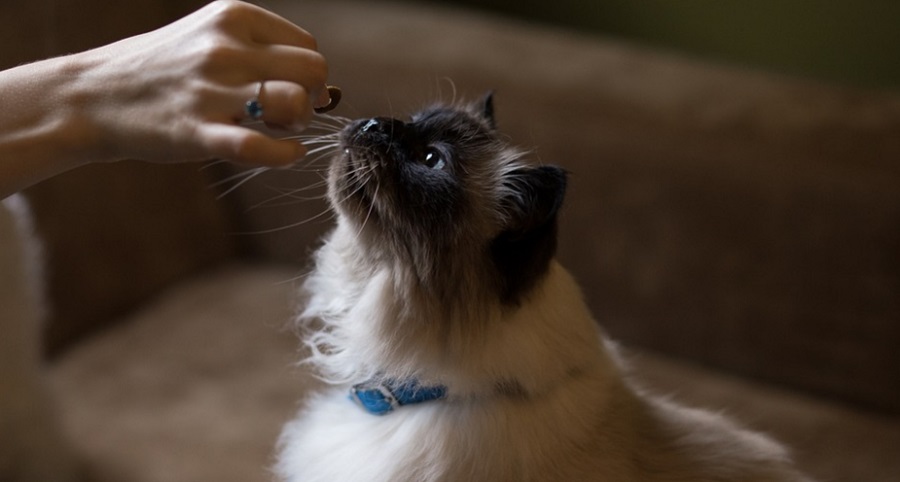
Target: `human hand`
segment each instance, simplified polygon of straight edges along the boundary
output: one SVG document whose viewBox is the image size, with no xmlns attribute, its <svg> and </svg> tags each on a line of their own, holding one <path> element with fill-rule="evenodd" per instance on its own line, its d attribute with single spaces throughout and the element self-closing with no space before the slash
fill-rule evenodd
<svg viewBox="0 0 900 482">
<path fill-rule="evenodd" d="M 220 158 L 245 163 L 268 166 L 283 166 L 302 158 L 307 149 L 296 141 L 279 140 L 243 125 L 245 103 L 256 95 L 260 81 L 264 83 L 258 98 L 264 108 L 262 118 L 267 124 L 298 130 L 303 129 L 311 119 L 313 108 L 328 105 L 329 99 L 326 88 L 327 64 L 311 35 L 283 18 L 254 5 L 232 0 L 218 0 L 178 21 L 154 31 L 72 56 L 69 70 L 74 74 L 70 87 L 77 104 L 73 110 L 82 122 L 81 131 L 90 142 L 91 152 L 97 160 L 116 160 L 128 158 L 162 162 Z"/>
</svg>

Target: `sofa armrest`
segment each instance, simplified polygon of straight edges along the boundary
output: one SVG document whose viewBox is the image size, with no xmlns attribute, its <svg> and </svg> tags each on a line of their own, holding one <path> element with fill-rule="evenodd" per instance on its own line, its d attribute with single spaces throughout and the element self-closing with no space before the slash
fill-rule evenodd
<svg viewBox="0 0 900 482">
<path fill-rule="evenodd" d="M 47 351 L 53 355 L 78 339 L 112 322 L 170 284 L 234 255 L 235 245 L 227 214 L 215 197 L 210 181 L 197 165 L 162 166 L 133 162 L 88 166 L 34 186 L 26 192 L 35 218 L 37 232 L 43 243 L 44 272 L 49 318 L 45 336 Z"/>
</svg>

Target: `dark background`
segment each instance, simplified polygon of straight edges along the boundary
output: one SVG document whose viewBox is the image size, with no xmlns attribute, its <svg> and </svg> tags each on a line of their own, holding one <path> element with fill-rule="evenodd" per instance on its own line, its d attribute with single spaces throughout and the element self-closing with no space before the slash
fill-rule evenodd
<svg viewBox="0 0 900 482">
<path fill-rule="evenodd" d="M 573 0 L 443 0 L 443 3 L 463 5 L 509 15 L 516 18 L 578 29 L 587 33 L 621 38 L 636 43 L 711 60 L 776 72 L 799 75 L 852 86 L 896 90 L 900 89 L 900 1 L 874 0 L 824 2 L 812 0 L 760 0 L 740 2 L 725 2 L 714 0 L 675 1 L 669 0 L 611 0 L 595 1 Z"/>
</svg>

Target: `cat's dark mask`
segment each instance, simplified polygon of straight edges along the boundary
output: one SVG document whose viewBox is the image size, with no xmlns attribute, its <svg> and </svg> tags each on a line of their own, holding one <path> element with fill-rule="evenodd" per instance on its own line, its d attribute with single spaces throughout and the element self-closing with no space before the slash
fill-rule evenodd
<svg viewBox="0 0 900 482">
<path fill-rule="evenodd" d="M 333 164 L 330 177 L 330 197 L 338 211 L 360 226 L 361 241 L 388 257 L 400 257 L 413 266 L 421 283 L 434 283 L 436 291 L 452 291 L 454 282 L 479 283 L 489 278 L 503 302 L 517 302 L 545 273 L 556 248 L 556 216 L 564 196 L 567 177 L 562 169 L 552 166 L 530 167 L 521 162 L 519 152 L 508 147 L 497 131 L 494 118 L 493 97 L 489 94 L 479 103 L 462 107 L 438 106 L 425 109 L 405 121 L 383 117 L 354 121 L 343 130 L 341 141 L 344 152 Z"/>
</svg>

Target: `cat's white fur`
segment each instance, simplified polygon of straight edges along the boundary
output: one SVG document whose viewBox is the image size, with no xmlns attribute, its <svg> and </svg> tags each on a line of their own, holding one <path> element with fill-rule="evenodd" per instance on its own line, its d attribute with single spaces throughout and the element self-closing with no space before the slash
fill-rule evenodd
<svg viewBox="0 0 900 482">
<path fill-rule="evenodd" d="M 27 208 L 23 198 L 15 196 L 0 201 L 0 482 L 61 482 L 77 480 L 76 463 L 69 446 L 64 439 L 57 414 L 47 386 L 41 358 L 41 312 L 39 299 L 36 242 L 31 232 Z"/>
<path fill-rule="evenodd" d="M 368 261 L 358 245 L 359 229 L 339 218 L 338 226 L 316 255 L 316 268 L 305 285 L 311 297 L 301 319 L 318 319 L 318 328 L 307 337 L 314 351 L 309 361 L 333 386 L 311 397 L 298 417 L 284 428 L 275 472 L 287 482 L 460 482 L 467 481 L 514 482 L 543 481 L 626 482 L 639 481 L 744 482 L 809 481 L 792 468 L 787 453 L 779 444 L 714 413 L 684 407 L 640 391 L 625 374 L 622 362 L 591 316 L 572 277 L 555 261 L 534 291 L 518 307 L 483 306 L 466 313 L 442 315 L 439 309 L 418 308 L 404 301 L 417 297 L 403 265 Z M 447 399 L 402 407 L 386 416 L 371 415 L 348 400 L 348 385 L 374 375 L 373 367 L 393 375 L 409 375 L 448 386 Z M 434 319 L 443 316 L 477 316 L 485 319 Z M 476 333 L 450 329 L 446 326 L 474 327 Z M 513 387 L 502 388 L 507 381 L 516 381 Z"/>
</svg>

